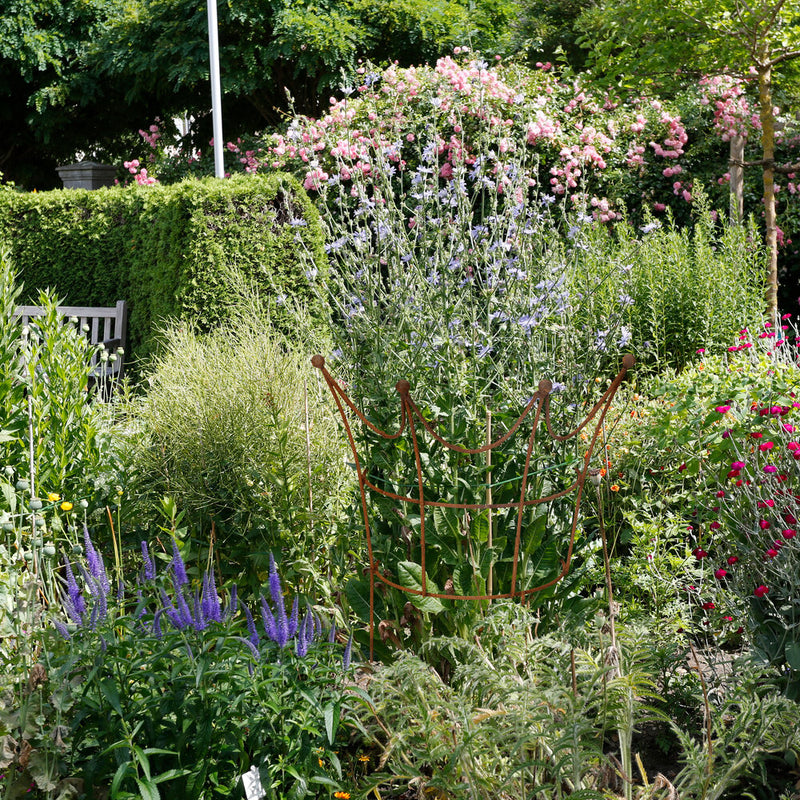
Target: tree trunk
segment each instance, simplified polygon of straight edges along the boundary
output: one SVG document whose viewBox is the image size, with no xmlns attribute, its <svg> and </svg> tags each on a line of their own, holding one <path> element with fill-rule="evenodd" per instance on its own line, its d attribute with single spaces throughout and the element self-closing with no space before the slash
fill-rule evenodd
<svg viewBox="0 0 800 800">
<path fill-rule="evenodd" d="M 745 136 L 735 136 L 730 139 L 730 199 L 729 220 L 731 225 L 741 224 L 743 220 L 743 187 L 744 167 L 743 167 L 745 140 Z"/>
<path fill-rule="evenodd" d="M 766 233 L 766 245 L 768 257 L 768 272 L 766 301 L 768 317 L 772 322 L 777 315 L 777 298 L 778 278 L 776 208 L 774 186 L 774 141 L 775 123 L 771 87 L 771 76 L 772 68 L 764 58 L 757 66 L 760 110 L 762 153 L 764 165 L 763 174 L 764 193 L 763 197 Z"/>
</svg>

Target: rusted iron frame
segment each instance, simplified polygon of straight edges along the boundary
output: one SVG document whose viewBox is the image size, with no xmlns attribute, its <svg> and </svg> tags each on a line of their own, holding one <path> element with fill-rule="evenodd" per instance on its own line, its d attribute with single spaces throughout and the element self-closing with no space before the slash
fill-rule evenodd
<svg viewBox="0 0 800 800">
<path fill-rule="evenodd" d="M 478 448 L 467 448 L 446 441 L 424 417 L 410 396 L 410 383 L 406 380 L 397 381 L 396 388 L 401 400 L 401 418 L 398 430 L 391 434 L 374 425 L 355 405 L 338 382 L 326 370 L 324 357 L 316 354 L 311 360 L 314 367 L 320 370 L 335 400 L 353 454 L 359 485 L 370 568 L 370 658 L 373 658 L 375 579 L 406 594 L 452 600 L 492 600 L 526 596 L 550 587 L 561 581 L 568 573 L 574 548 L 575 536 L 582 492 L 596 444 L 614 397 L 627 372 L 636 362 L 632 355 L 625 356 L 618 374 L 581 423 L 569 433 L 558 435 L 553 431 L 550 415 L 550 397 L 553 383 L 547 379 L 540 381 L 537 391 L 509 430 L 495 441 Z M 465 595 L 427 592 L 425 525 L 425 507 L 438 507 L 480 510 L 518 507 L 510 592 L 479 595 Z M 512 503 L 453 503 L 425 499 L 418 438 L 414 422 L 415 415 L 427 433 L 446 448 L 467 455 L 475 455 L 497 448 L 512 436 L 535 406 L 536 410 L 527 446 L 519 500 Z M 408 589 L 378 571 L 378 562 L 374 558 L 366 492 L 367 488 L 387 498 L 418 505 L 420 512 L 421 590 Z M 517 574 L 524 509 L 565 496 L 577 488 L 568 547 L 559 575 L 547 582 L 524 590 L 516 590 Z M 368 480 L 360 462 L 353 432 L 345 410 L 346 405 L 359 420 L 377 435 L 389 441 L 399 439 L 408 424 L 412 440 L 419 498 L 397 494 L 381 489 Z M 600 413 L 575 482 L 565 489 L 547 496 L 530 500 L 525 499 L 535 436 L 543 410 L 548 435 L 555 441 L 564 442 L 577 435 Z"/>
</svg>

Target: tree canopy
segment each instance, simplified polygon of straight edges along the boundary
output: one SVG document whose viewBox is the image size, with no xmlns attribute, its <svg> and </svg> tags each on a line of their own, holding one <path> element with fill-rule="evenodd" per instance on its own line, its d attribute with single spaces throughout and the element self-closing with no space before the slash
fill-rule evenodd
<svg viewBox="0 0 800 800">
<path fill-rule="evenodd" d="M 586 33 L 584 44 L 591 48 L 594 73 L 619 89 L 643 90 L 649 83 L 666 85 L 683 80 L 686 75 L 723 74 L 753 79 L 757 86 L 761 135 L 761 158 L 749 164 L 763 169 L 763 196 L 767 247 L 770 254 L 768 308 L 774 314 L 777 310 L 778 266 L 774 179 L 776 118 L 774 77 L 794 68 L 793 63 L 800 55 L 800 0 L 602 0 L 583 15 L 582 24 Z M 788 81 L 783 92 L 784 97 L 793 99 L 792 81 Z M 784 165 L 779 171 L 791 172 L 800 169 L 800 165 Z"/>
<path fill-rule="evenodd" d="M 56 184 L 55 166 L 79 152 L 118 160 L 135 140 L 137 129 L 145 127 L 159 114 L 162 118 L 188 113 L 198 119 L 197 135 L 204 144 L 210 134 L 210 100 L 206 4 L 190 0 L 0 0 L 0 123 L 5 134 L 0 146 L 0 168 L 7 177 L 31 188 Z M 241 0 L 218 4 L 220 55 L 226 129 L 237 133 L 276 125 L 288 109 L 287 91 L 299 111 L 316 112 L 332 90 L 348 83 L 360 58 L 381 62 L 419 63 L 436 58 L 461 43 L 493 50 L 503 49 L 507 29 L 517 10 L 515 0 L 276 0 Z"/>
</svg>

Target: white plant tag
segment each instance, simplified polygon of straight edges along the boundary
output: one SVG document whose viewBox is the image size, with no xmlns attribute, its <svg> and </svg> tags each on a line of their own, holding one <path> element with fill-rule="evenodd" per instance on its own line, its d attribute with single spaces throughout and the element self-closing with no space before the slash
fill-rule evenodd
<svg viewBox="0 0 800 800">
<path fill-rule="evenodd" d="M 244 787 L 247 800 L 260 800 L 266 796 L 266 792 L 263 787 L 260 780 L 259 770 L 253 765 L 248 772 L 244 773 L 241 777 Z"/>
</svg>

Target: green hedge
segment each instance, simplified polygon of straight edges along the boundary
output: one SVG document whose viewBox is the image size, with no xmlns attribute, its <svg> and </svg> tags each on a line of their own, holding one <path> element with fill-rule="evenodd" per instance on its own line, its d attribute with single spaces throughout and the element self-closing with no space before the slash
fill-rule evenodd
<svg viewBox="0 0 800 800">
<path fill-rule="evenodd" d="M 52 287 L 68 305 L 107 306 L 122 298 L 129 302 L 129 358 L 139 359 L 153 353 L 161 319 L 184 319 L 209 329 L 223 316 L 235 290 L 230 284 L 231 267 L 239 271 L 261 288 L 275 326 L 290 331 L 298 326 L 289 309 L 279 300 L 282 293 L 307 305 L 312 323 L 322 324 L 325 311 L 312 290 L 306 275 L 309 263 L 317 265 L 317 280 L 323 280 L 327 267 L 320 218 L 298 181 L 286 174 L 262 176 L 235 176 L 226 180 L 192 180 L 169 186 L 119 187 L 97 190 L 61 190 L 39 193 L 0 192 L 0 235 L 10 246 L 13 263 L 25 288 L 25 299 L 34 298 L 40 288 Z"/>
</svg>

